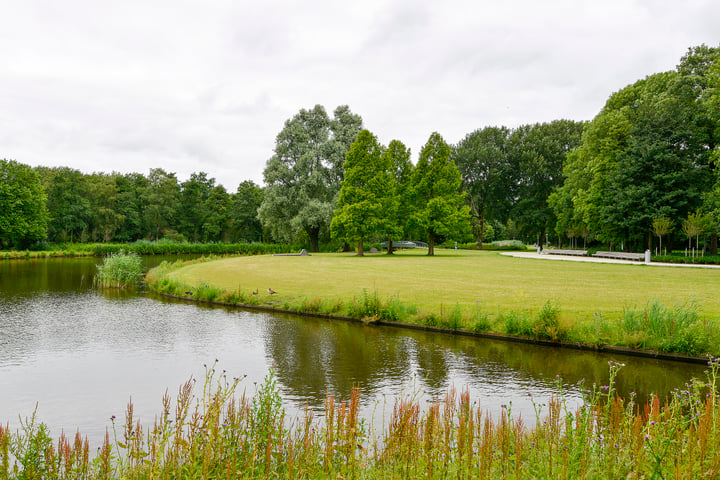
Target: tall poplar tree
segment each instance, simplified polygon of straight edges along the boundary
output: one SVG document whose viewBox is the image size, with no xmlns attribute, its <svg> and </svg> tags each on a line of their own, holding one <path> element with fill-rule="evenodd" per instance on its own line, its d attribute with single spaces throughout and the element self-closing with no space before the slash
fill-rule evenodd
<svg viewBox="0 0 720 480">
<path fill-rule="evenodd" d="M 413 211 L 411 215 L 415 223 L 426 232 L 428 243 L 428 255 L 434 255 L 434 248 L 437 238 L 455 235 L 463 235 L 470 231 L 470 213 L 469 208 L 464 201 L 465 195 L 461 190 L 462 180 L 460 172 L 451 156 L 451 148 L 438 133 L 434 132 L 421 150 L 419 161 L 412 174 L 412 187 Z"/>
<path fill-rule="evenodd" d="M 350 242 L 357 242 L 358 256 L 363 256 L 365 240 L 382 229 L 388 223 L 391 212 L 387 210 L 393 195 L 393 177 L 387 159 L 383 154 L 383 149 L 373 134 L 367 130 L 361 130 L 348 152 L 344 166 L 344 178 L 341 185 L 337 209 L 331 223 L 331 236 Z"/>
<path fill-rule="evenodd" d="M 383 224 L 380 232 L 387 240 L 387 254 L 393 254 L 393 239 L 400 239 L 408 231 L 408 221 L 412 207 L 410 201 L 410 189 L 413 166 L 410 160 L 411 152 L 400 140 L 392 140 L 383 154 L 384 162 L 392 175 L 392 194 L 386 197 L 384 209 L 388 220 Z"/>
</svg>

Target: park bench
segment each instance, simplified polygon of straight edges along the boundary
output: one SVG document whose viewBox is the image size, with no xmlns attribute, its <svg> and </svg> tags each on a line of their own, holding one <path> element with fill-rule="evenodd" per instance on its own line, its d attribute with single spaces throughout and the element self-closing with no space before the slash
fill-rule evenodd
<svg viewBox="0 0 720 480">
<path fill-rule="evenodd" d="M 558 255 L 563 255 L 584 256 L 588 254 L 587 250 L 565 249 L 543 249 L 542 252 L 543 254 Z"/>
<path fill-rule="evenodd" d="M 599 251 L 592 255 L 595 257 L 619 259 L 623 260 L 644 261 L 645 259 L 645 254 L 643 253 L 617 252 L 607 251 Z"/>
</svg>

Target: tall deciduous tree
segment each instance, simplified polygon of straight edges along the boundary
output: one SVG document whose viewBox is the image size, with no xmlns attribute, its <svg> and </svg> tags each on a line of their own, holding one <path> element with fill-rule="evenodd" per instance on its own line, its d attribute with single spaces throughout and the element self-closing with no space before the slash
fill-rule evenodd
<svg viewBox="0 0 720 480">
<path fill-rule="evenodd" d="M 212 188 L 203 204 L 202 237 L 204 241 L 217 242 L 230 240 L 230 230 L 232 210 L 232 201 L 230 196 L 222 185 L 217 185 Z"/>
<path fill-rule="evenodd" d="M 38 175 L 31 167 L 12 160 L 1 159 L 0 164 L 0 247 L 27 248 L 31 243 L 46 239 L 48 216 L 45 193 Z"/>
<path fill-rule="evenodd" d="M 580 145 L 583 123 L 566 120 L 558 120 L 548 123 L 521 126 L 514 130 L 508 139 L 508 145 L 511 167 L 508 171 L 508 177 L 513 178 L 515 185 L 512 194 L 515 199 L 511 214 L 524 237 L 542 240 L 548 230 L 553 230 L 555 226 L 555 215 L 548 203 L 549 195 L 563 183 L 563 163 L 568 153 Z"/>
<path fill-rule="evenodd" d="M 453 148 L 453 157 L 462 175 L 464 189 L 468 194 L 467 198 L 471 213 L 476 222 L 475 230 L 478 247 L 482 248 L 485 223 L 494 220 L 503 221 L 507 219 L 509 206 L 512 205 L 512 174 L 508 156 L 507 145 L 510 132 L 506 127 L 488 127 L 471 132 Z"/>
<path fill-rule="evenodd" d="M 206 203 L 215 185 L 215 178 L 209 178 L 205 172 L 192 173 L 188 180 L 180 184 L 181 188 L 177 212 L 179 227 L 179 231 L 189 239 L 197 242 L 203 238 L 203 227 L 206 217 L 209 213 L 206 208 Z"/>
<path fill-rule="evenodd" d="M 180 188 L 175 173 L 169 173 L 159 168 L 150 170 L 147 181 L 147 189 L 144 195 L 146 199 L 146 206 L 143 210 L 143 221 L 145 234 L 150 238 L 159 239 L 161 231 L 174 227 L 176 224 L 176 213 L 178 206 Z"/>
<path fill-rule="evenodd" d="M 49 238 L 55 241 L 85 241 L 89 236 L 88 228 L 91 220 L 92 211 L 90 202 L 88 198 L 88 186 L 86 178 L 80 171 L 64 167 L 49 169 L 47 196 L 47 202 L 50 219 L 48 230 Z"/>
<path fill-rule="evenodd" d="M 700 206 L 702 197 L 712 182 L 712 165 L 710 160 L 717 146 L 718 118 L 713 112 L 712 79 L 706 78 L 720 59 L 720 49 L 703 47 L 692 48 L 675 71 L 651 75 L 611 95 L 603 109 L 585 129 L 582 143 L 565 167 L 566 185 L 564 195 L 571 197 L 555 204 L 565 209 L 571 204 L 589 230 L 598 238 L 609 243 L 629 245 L 637 248 L 650 247 L 652 239 L 652 219 L 663 216 L 679 220 Z"/>
<path fill-rule="evenodd" d="M 358 242 L 357 255 L 363 256 L 365 240 L 385 227 L 391 214 L 386 208 L 392 200 L 394 179 L 387 158 L 383 156 L 383 149 L 373 134 L 367 130 L 362 130 L 346 155 L 344 166 L 344 177 L 342 181 L 337 209 L 331 223 L 331 232 L 334 237 L 350 242 Z"/>
<path fill-rule="evenodd" d="M 262 225 L 258 218 L 258 209 L 262 203 L 264 193 L 263 189 L 252 181 L 244 181 L 239 184 L 236 192 L 233 196 L 232 217 L 232 225 L 233 237 L 240 240 L 248 242 L 256 242 L 263 240 L 263 232 Z"/>
<path fill-rule="evenodd" d="M 428 243 L 428 255 L 434 255 L 434 248 L 436 240 L 441 237 L 465 234 L 470 228 L 470 213 L 469 208 L 464 202 L 464 194 L 461 190 L 462 181 L 461 174 L 451 156 L 451 148 L 438 133 L 434 132 L 421 150 L 419 159 L 412 175 L 413 220 L 426 232 Z"/>
<path fill-rule="evenodd" d="M 263 202 L 259 210 L 259 218 L 275 239 L 288 242 L 295 241 L 300 233 L 304 233 L 310 242 L 311 250 L 318 251 L 320 235 L 328 229 L 332 216 L 342 180 L 342 166 L 346 154 L 361 128 L 362 120 L 358 115 L 352 114 L 347 106 L 337 107 L 332 121 L 322 106 L 317 105 L 311 110 L 303 109 L 291 119 L 287 120 L 283 129 L 276 137 L 275 154 L 268 160 L 264 173 L 266 187 Z"/>
<path fill-rule="evenodd" d="M 410 160 L 411 152 L 400 140 L 392 140 L 383 154 L 383 161 L 392 174 L 392 194 L 387 196 L 384 201 L 384 207 L 386 214 L 386 222 L 382 225 L 380 233 L 387 239 L 387 254 L 393 254 L 393 239 L 400 239 L 408 230 L 408 222 L 412 208 L 410 195 L 411 179 L 413 166 Z"/>
</svg>

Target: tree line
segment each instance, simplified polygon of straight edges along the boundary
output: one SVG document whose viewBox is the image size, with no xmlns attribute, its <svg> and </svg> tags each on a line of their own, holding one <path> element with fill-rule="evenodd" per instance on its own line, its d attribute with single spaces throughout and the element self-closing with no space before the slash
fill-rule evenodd
<svg viewBox="0 0 720 480">
<path fill-rule="evenodd" d="M 262 199 L 262 188 L 251 181 L 242 182 L 235 193 L 230 193 L 204 172 L 193 173 L 188 180 L 180 182 L 175 175 L 158 168 L 150 170 L 148 175 L 139 174 L 101 173 L 86 174 L 67 167 L 30 167 L 14 161 L 0 159 L 0 248 L 27 248 L 39 242 L 131 242 L 142 239 L 154 240 L 165 238 L 177 241 L 232 242 L 254 242 L 263 240 L 263 232 L 256 213 Z"/>
<path fill-rule="evenodd" d="M 399 139 L 382 146 L 348 105 L 335 108 L 331 117 L 321 105 L 302 110 L 286 121 L 264 170 L 264 188 L 246 180 L 231 194 L 201 171 L 183 182 L 162 169 L 152 169 L 148 174 L 84 173 L 68 168 L 29 167 L 14 161 L 0 160 L 0 247 L 24 248 L 39 241 L 128 241 L 165 238 L 212 242 L 265 241 L 303 244 L 316 251 L 323 245 L 356 246 L 361 253 L 368 242 L 406 239 L 426 240 L 430 247 L 447 240 L 482 243 L 494 237 L 521 239 L 528 243 L 602 243 L 616 249 L 638 250 L 685 239 L 699 247 L 700 239 L 708 236 L 711 249 L 716 250 L 720 211 L 720 181 L 717 168 L 720 119 L 720 47 L 691 47 L 673 71 L 650 75 L 612 94 L 596 117 L 588 122 L 559 120 L 516 127 L 491 126 L 475 130 L 451 146 L 437 133 L 431 134 L 413 165 L 410 151 Z"/>
</svg>

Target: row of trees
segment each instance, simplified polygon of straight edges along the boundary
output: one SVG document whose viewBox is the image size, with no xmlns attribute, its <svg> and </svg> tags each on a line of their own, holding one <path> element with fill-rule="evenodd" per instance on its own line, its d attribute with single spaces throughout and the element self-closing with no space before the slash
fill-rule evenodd
<svg viewBox="0 0 720 480">
<path fill-rule="evenodd" d="M 564 182 L 549 198 L 549 204 L 557 218 L 555 229 L 558 235 L 591 237 L 608 244 L 639 250 L 652 247 L 653 232 L 661 239 L 662 235 L 694 225 L 690 230 L 712 235 L 715 250 L 717 242 L 720 184 L 717 177 L 718 145 L 720 133 L 720 49 L 703 46 L 689 49 L 675 70 L 651 75 L 611 95 L 601 112 L 584 129 L 581 145 L 569 153 L 564 164 Z M 667 219 L 653 226 L 655 220 Z M 703 222 L 695 221 L 701 217 L 706 218 Z"/>
<path fill-rule="evenodd" d="M 14 161 L 0 160 L 0 247 L 26 248 L 36 242 L 48 240 L 54 242 L 91 241 L 102 242 L 117 241 L 124 242 L 165 237 L 195 241 L 261 241 L 264 233 L 256 214 L 262 200 L 262 188 L 250 181 L 242 182 L 235 193 L 229 193 L 204 172 L 194 173 L 187 181 L 179 182 L 174 173 L 169 173 L 161 169 L 151 169 L 147 176 L 140 174 L 99 173 L 87 174 L 65 167 L 52 168 L 42 167 L 32 168 Z"/>
<path fill-rule="evenodd" d="M 345 175 L 341 185 L 338 206 L 331 223 L 331 232 L 334 237 L 358 244 L 358 255 L 363 255 L 364 241 L 373 237 L 386 238 L 388 243 L 388 253 L 392 253 L 392 240 L 400 238 L 414 230 L 428 240 L 429 255 L 433 255 L 436 240 L 451 235 L 461 237 L 470 230 L 469 208 L 464 203 L 460 173 L 451 157 L 451 148 L 438 133 L 433 133 L 422 150 L 417 165 L 413 166 L 409 161 L 410 152 L 399 140 L 393 140 L 387 148 L 379 144 L 376 137 L 367 130 L 362 130 L 348 152 L 344 166 Z"/>
<path fill-rule="evenodd" d="M 306 238 L 313 249 L 317 249 L 320 241 L 335 238 L 357 243 L 361 252 L 366 240 L 389 240 L 407 238 L 427 241 L 431 246 L 450 237 L 459 241 L 469 240 L 473 230 L 478 244 L 482 244 L 489 230 L 532 239 L 542 238 L 554 225 L 554 213 L 547 204 L 547 196 L 562 183 L 562 165 L 566 154 L 580 144 L 583 123 L 565 120 L 543 124 L 525 125 L 513 130 L 503 127 L 490 127 L 470 133 L 458 145 L 450 146 L 437 132 L 432 135 L 420 153 L 417 165 L 410 163 L 410 151 L 400 140 L 394 140 L 386 147 L 379 144 L 375 136 L 362 128 L 362 120 L 345 106 L 336 108 L 332 121 L 320 105 L 310 110 L 302 110 L 286 123 L 276 139 L 275 155 L 268 161 L 264 173 L 266 186 L 259 216 L 265 228 L 278 240 L 289 241 Z M 466 203 L 458 202 L 464 196 Z"/>
<path fill-rule="evenodd" d="M 24 246 L 46 238 L 52 241 L 128 241 L 172 235 L 198 241 L 267 241 L 307 243 L 313 251 L 333 238 L 362 246 L 369 240 L 425 239 L 431 245 L 447 239 L 466 241 L 472 230 L 479 245 L 494 231 L 538 243 L 554 235 L 560 242 L 578 237 L 629 249 L 643 249 L 678 230 L 688 238 L 709 234 L 716 246 L 720 212 L 720 178 L 718 174 L 720 123 L 720 48 L 702 46 L 689 49 L 675 71 L 651 75 L 611 95 L 601 112 L 590 123 L 565 120 L 516 127 L 487 127 L 473 131 L 455 145 L 449 145 L 435 132 L 420 153 L 417 165 L 410 163 L 410 151 L 397 139 L 384 146 L 362 124 L 362 118 L 343 105 L 335 109 L 331 118 L 320 104 L 287 119 L 264 171 L 265 188 L 244 181 L 233 194 L 200 171 L 183 183 L 172 174 L 156 168 L 148 174 L 86 174 L 67 168 L 32 168 L 10 161 L 0 163 L 0 246 Z"/>
</svg>

